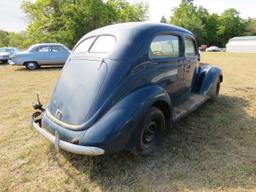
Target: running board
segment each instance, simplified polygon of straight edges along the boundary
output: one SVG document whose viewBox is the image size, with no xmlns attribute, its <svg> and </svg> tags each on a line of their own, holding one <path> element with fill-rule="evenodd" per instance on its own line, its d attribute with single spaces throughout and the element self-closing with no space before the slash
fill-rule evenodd
<svg viewBox="0 0 256 192">
<path fill-rule="evenodd" d="M 191 112 L 198 108 L 201 105 L 209 99 L 209 97 L 204 95 L 194 94 L 192 94 L 185 102 L 175 107 L 174 107 L 173 111 L 173 115 L 172 122 L 176 122 L 177 121 L 183 117 L 187 115 Z"/>
</svg>

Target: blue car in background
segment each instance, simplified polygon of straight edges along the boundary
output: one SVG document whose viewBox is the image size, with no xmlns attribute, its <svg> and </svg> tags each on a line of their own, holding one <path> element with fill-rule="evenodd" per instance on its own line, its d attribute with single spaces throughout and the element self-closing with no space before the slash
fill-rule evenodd
<svg viewBox="0 0 256 192">
<path fill-rule="evenodd" d="M 43 43 L 41 44 L 36 44 L 30 47 L 27 51 L 21 52 L 14 54 L 11 55 L 9 62 L 9 64 L 14 65 L 16 65 L 25 66 L 27 69 L 32 70 L 38 69 L 40 66 L 47 65 L 63 65 L 66 61 L 70 54 L 70 50 L 64 45 L 59 43 Z"/>
<path fill-rule="evenodd" d="M 10 58 L 11 53 L 12 54 L 14 54 L 20 51 L 16 48 L 12 47 L 1 47 L 0 50 L 0 61 L 3 63 L 7 63 Z"/>
<path fill-rule="evenodd" d="M 205 64 L 199 66 L 199 55 L 196 41 L 193 34 L 187 30 L 173 25 L 148 23 L 123 23 L 104 27 L 88 33 L 77 43 L 65 65 L 53 91 L 52 97 L 45 108 L 39 101 L 34 107 L 35 111 L 31 119 L 31 127 L 55 145 L 56 150 L 60 148 L 73 153 L 87 155 L 99 155 L 113 153 L 125 150 L 129 150 L 138 155 L 147 155 L 154 151 L 162 136 L 164 130 L 208 100 L 217 98 L 223 78 L 221 69 Z"/>
</svg>

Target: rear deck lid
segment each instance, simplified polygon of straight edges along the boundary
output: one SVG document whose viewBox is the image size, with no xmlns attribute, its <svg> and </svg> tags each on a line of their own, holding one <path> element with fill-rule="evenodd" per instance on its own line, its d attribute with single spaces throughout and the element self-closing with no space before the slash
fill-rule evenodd
<svg viewBox="0 0 256 192">
<path fill-rule="evenodd" d="M 61 75 L 57 83 L 52 96 L 49 106 L 50 113 L 56 118 L 61 121 L 68 124 L 73 125 L 80 125 L 86 122 L 90 118 L 88 114 L 93 104 L 96 99 L 101 87 L 107 73 L 107 64 L 103 60 L 99 58 L 73 59 L 71 58 L 66 64 L 62 71 Z"/>
</svg>

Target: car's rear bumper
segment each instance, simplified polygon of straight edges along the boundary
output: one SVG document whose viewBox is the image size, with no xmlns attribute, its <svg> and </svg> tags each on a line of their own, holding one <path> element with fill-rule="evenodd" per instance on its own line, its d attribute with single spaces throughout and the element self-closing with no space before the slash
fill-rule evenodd
<svg viewBox="0 0 256 192">
<path fill-rule="evenodd" d="M 82 155 L 87 155 L 91 156 L 102 155 L 105 153 L 104 149 L 97 147 L 89 146 L 85 146 L 71 143 L 60 139 L 57 131 L 56 130 L 55 135 L 51 134 L 51 133 L 44 129 L 35 121 L 34 116 L 32 116 L 31 121 L 31 128 L 35 129 L 38 132 L 47 139 L 55 145 L 55 149 L 62 149 L 69 152 Z"/>
<path fill-rule="evenodd" d="M 8 61 L 9 60 L 9 56 L 0 56 L 0 61 Z"/>
</svg>

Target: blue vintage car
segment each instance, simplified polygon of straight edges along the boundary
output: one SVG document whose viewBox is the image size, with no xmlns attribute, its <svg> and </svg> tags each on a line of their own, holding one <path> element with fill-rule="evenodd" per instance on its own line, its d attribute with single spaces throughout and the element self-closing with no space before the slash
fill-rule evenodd
<svg viewBox="0 0 256 192">
<path fill-rule="evenodd" d="M 43 43 L 39 44 L 36 44 L 30 47 L 27 51 L 21 52 L 19 52 L 10 56 L 9 64 L 14 65 L 16 65 L 25 66 L 27 69 L 32 70 L 38 69 L 40 66 L 47 65 L 63 65 L 66 61 L 70 54 L 70 50 L 64 45 L 59 43 Z"/>
<path fill-rule="evenodd" d="M 39 100 L 35 106 L 36 112 L 32 115 L 31 126 L 57 147 L 73 153 L 87 155 L 99 155 L 117 152 L 123 150 L 128 150 L 140 155 L 150 154 L 155 149 L 161 138 L 161 133 L 171 125 L 209 99 L 215 99 L 218 95 L 223 77 L 220 68 L 207 65 L 199 65 L 199 55 L 196 42 L 192 33 L 186 29 L 171 25 L 147 23 L 123 23 L 104 27 L 93 31 L 87 34 L 77 43 L 64 67 L 53 92 L 51 99 L 46 107 L 43 107 Z"/>
</svg>

